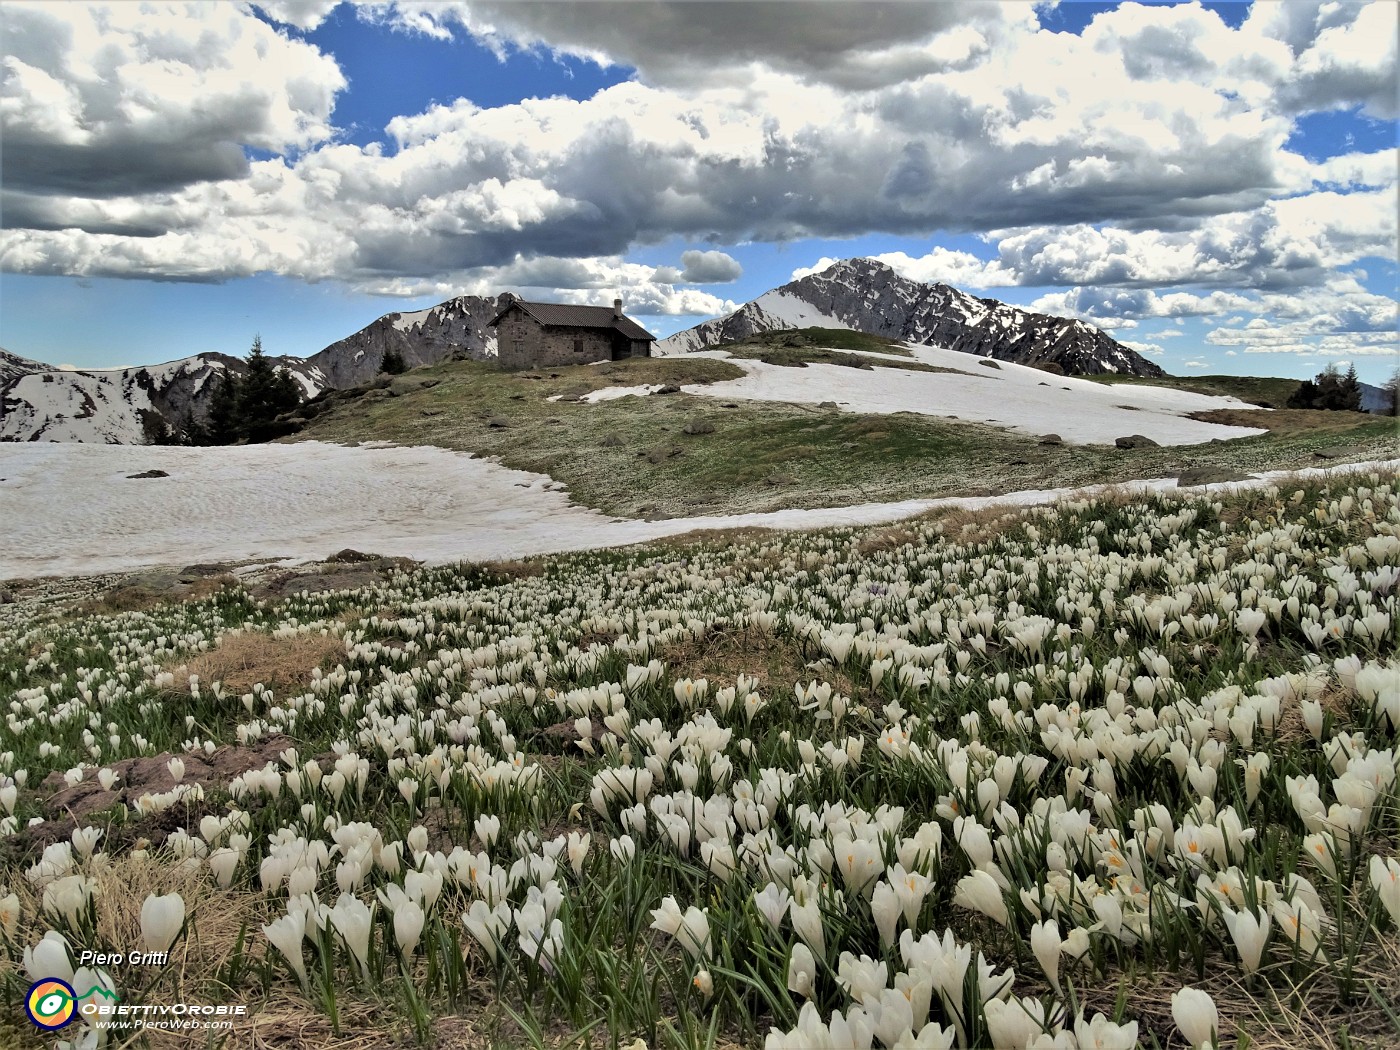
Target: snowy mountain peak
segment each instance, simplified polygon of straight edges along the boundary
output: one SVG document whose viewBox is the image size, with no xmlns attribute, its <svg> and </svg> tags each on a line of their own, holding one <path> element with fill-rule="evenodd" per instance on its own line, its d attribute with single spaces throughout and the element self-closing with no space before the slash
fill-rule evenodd
<svg viewBox="0 0 1400 1050">
<path fill-rule="evenodd" d="M 657 343 L 658 354 L 684 353 L 745 339 L 762 332 L 793 327 L 849 328 L 907 342 L 940 347 L 1016 363 L 1058 367 L 1071 374 L 1121 373 L 1157 377 L 1166 373 L 1139 354 L 1084 322 L 1036 313 L 987 298 L 978 298 L 944 284 L 926 284 L 908 279 L 878 260 L 860 258 L 844 260 L 770 291 L 725 317 L 710 320 Z"/>
</svg>

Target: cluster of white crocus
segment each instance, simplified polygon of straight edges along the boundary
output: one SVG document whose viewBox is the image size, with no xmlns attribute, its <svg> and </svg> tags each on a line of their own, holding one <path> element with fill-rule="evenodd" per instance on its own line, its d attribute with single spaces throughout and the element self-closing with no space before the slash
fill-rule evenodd
<svg viewBox="0 0 1400 1050">
<path fill-rule="evenodd" d="M 281 603 L 198 603 L 173 612 L 74 619 L 55 643 L 36 629 L 0 636 L 0 681 L 10 679 L 0 756 L 0 832 L 45 822 L 34 787 L 51 774 L 75 791 L 104 791 L 136 821 L 172 811 L 190 816 L 143 855 L 257 902 L 266 951 L 305 989 L 376 984 L 394 975 L 488 967 L 510 988 L 655 966 L 724 1011 L 740 998 L 717 994 L 735 972 L 800 1006 L 767 1040 L 769 1047 L 1134 1046 L 1135 1019 L 1081 1010 L 1082 989 L 1204 951 L 1259 981 L 1328 979 L 1400 920 L 1400 862 L 1395 861 L 1400 670 L 1395 654 L 1400 520 L 1395 481 L 1372 476 L 1324 489 L 1258 492 L 1247 515 L 1201 501 L 1075 502 L 1005 515 L 987 535 L 917 521 L 897 549 L 850 530 L 554 559 L 547 574 L 492 581 L 446 569 L 402 575 L 370 592 L 296 596 Z M 20 891 L 0 899 L 3 950 L 41 965 L 94 936 L 112 835 L 82 825 L 1 875 Z M 260 684 L 243 693 L 174 670 L 233 630 L 335 639 L 344 656 L 286 695 Z M 1172 996 L 1174 1022 L 1195 1050 L 1221 1040 L 1210 974 Z M 164 951 L 199 922 L 177 895 L 154 896 L 140 910 L 140 943 Z M 257 754 L 228 784 L 203 785 L 184 756 L 230 742 Z M 135 796 L 113 765 L 156 754 L 174 786 Z M 614 952 L 620 943 L 649 945 L 594 967 L 572 953 Z M 1019 956 L 1046 978 L 1019 985 L 1009 963 Z"/>
</svg>

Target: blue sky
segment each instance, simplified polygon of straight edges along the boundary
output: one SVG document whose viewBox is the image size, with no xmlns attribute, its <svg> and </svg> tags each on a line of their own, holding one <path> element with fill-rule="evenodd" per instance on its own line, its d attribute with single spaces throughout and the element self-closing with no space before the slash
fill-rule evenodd
<svg viewBox="0 0 1400 1050">
<path fill-rule="evenodd" d="M 41 360 L 90 368 L 154 362 L 212 350 L 243 354 L 257 332 L 270 352 L 309 355 L 389 311 L 416 309 L 452 296 L 514 290 L 533 298 L 596 303 L 618 295 L 659 336 L 723 312 L 829 259 L 876 255 L 909 276 L 1098 324 L 1174 373 L 1311 375 L 1330 362 L 1352 362 L 1373 383 L 1396 368 L 1396 5 L 1387 3 L 1193 4 L 397 4 L 368 7 L 318 0 L 183 9 L 119 5 L 101 17 L 89 4 L 7 4 L 4 149 L 0 164 L 0 347 Z M 229 44 L 222 52 L 197 46 L 211 31 Z"/>
</svg>

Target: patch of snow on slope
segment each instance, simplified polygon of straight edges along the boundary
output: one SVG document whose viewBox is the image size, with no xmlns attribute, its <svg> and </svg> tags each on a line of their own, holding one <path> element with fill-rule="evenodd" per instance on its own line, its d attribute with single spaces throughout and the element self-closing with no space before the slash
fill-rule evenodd
<svg viewBox="0 0 1400 1050">
<path fill-rule="evenodd" d="M 424 322 L 428 316 L 437 307 L 431 307 L 417 311 L 398 314 L 392 322 L 392 326 L 399 331 L 407 331 L 411 328 Z"/>
<path fill-rule="evenodd" d="M 629 396 L 648 396 L 664 388 L 662 383 L 634 386 L 618 386 L 606 387 L 575 398 L 568 395 L 558 394 L 549 396 L 545 400 L 551 402 L 559 402 L 567 397 L 571 400 L 593 403 L 618 399 Z"/>
<path fill-rule="evenodd" d="M 848 325 L 837 319 L 822 313 L 811 304 L 802 299 L 777 290 L 766 293 L 756 299 L 753 304 L 769 317 L 778 319 L 795 328 L 816 327 L 839 329 L 849 329 Z"/>
<path fill-rule="evenodd" d="M 1237 400 L 1153 387 L 1106 386 L 1088 380 L 1057 376 L 1029 367 L 998 361 L 996 370 L 980 365 L 966 354 L 933 347 L 910 346 L 915 360 L 953 372 L 923 372 L 896 368 L 854 369 L 839 365 L 809 364 L 804 368 L 782 367 L 755 360 L 731 359 L 748 374 L 735 380 L 683 386 L 684 392 L 728 400 L 739 399 L 814 404 L 834 399 L 845 411 L 879 414 L 904 412 L 974 421 L 1031 435 L 1058 433 L 1067 443 L 1112 444 L 1117 437 L 1140 433 L 1163 445 L 1187 445 L 1263 433 L 1257 429 L 1219 425 L 1185 418 L 1185 413 L 1212 409 L 1250 407 Z M 722 350 L 701 355 L 728 357 Z"/>
<path fill-rule="evenodd" d="M 151 566 L 254 558 L 321 559 L 346 546 L 436 563 L 507 558 L 629 544 L 697 530 L 743 527 L 810 528 L 893 521 L 944 506 L 982 507 L 1049 503 L 1071 490 L 1041 490 L 978 498 L 921 499 L 848 507 L 646 521 L 619 520 L 573 505 L 550 478 L 433 447 L 352 447 L 306 442 L 217 448 L 103 446 L 72 444 L 0 444 L 0 515 L 6 523 L 6 544 L 0 548 L 0 578 L 119 571 Z M 1146 490 L 1173 490 L 1175 480 L 1161 479 L 1124 486 Z M 153 468 L 167 471 L 169 478 L 131 479 L 127 475 Z"/>
<path fill-rule="evenodd" d="M 621 386 L 608 387 L 593 391 L 583 396 L 581 400 L 591 403 L 596 403 L 634 395 L 639 396 L 648 396 L 664 388 L 664 384 L 647 384 L 638 386 L 625 387 Z"/>
</svg>

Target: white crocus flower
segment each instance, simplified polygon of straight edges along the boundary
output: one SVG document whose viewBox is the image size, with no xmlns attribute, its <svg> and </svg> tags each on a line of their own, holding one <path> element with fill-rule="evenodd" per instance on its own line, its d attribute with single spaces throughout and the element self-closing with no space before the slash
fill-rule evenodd
<svg viewBox="0 0 1400 1050">
<path fill-rule="evenodd" d="M 1224 921 L 1239 954 L 1244 972 L 1250 974 L 1257 970 L 1267 941 L 1271 926 L 1271 919 L 1268 913 L 1259 915 L 1249 909 L 1238 912 L 1223 908 L 1222 914 Z"/>
<path fill-rule="evenodd" d="M 140 919 L 143 943 L 147 951 L 156 952 L 168 951 L 178 936 L 186 921 L 186 905 L 181 895 L 175 892 L 164 896 L 149 895 L 141 906 Z"/>
<path fill-rule="evenodd" d="M 1206 992 L 1187 986 L 1172 995 L 1171 1002 L 1173 1020 L 1193 1050 L 1215 1050 L 1219 1025 L 1218 1011 L 1212 997 Z"/>
<path fill-rule="evenodd" d="M 262 926 L 262 931 L 272 945 L 285 957 L 304 988 L 307 984 L 308 978 L 302 954 L 302 942 L 306 934 L 306 912 L 301 910 L 294 910 L 268 925 Z"/>
<path fill-rule="evenodd" d="M 1369 882 L 1390 917 L 1393 924 L 1400 928 L 1400 861 L 1396 857 L 1382 858 L 1378 856 L 1372 856 L 1369 863 Z"/>
<path fill-rule="evenodd" d="M 393 921 L 395 937 L 399 947 L 405 956 L 411 956 L 417 948 L 425 923 L 425 915 L 423 909 L 416 901 L 409 899 L 401 903 L 393 912 Z"/>
</svg>

